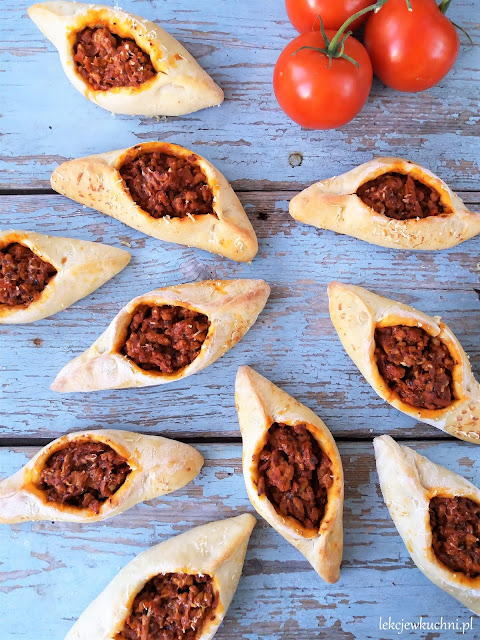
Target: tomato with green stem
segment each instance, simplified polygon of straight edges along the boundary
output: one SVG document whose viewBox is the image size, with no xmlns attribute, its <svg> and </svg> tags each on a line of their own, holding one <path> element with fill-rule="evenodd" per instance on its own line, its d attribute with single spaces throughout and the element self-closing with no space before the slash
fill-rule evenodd
<svg viewBox="0 0 480 640">
<path fill-rule="evenodd" d="M 444 14 L 452 0 L 445 0 L 438 6 L 435 0 L 389 0 L 368 18 L 365 30 L 364 43 L 371 59 L 374 72 L 387 86 L 399 91 L 416 92 L 425 90 L 439 83 L 453 66 L 459 51 L 459 39 L 454 25 Z"/>
<path fill-rule="evenodd" d="M 348 18 L 359 11 L 372 4 L 372 0 L 286 0 L 286 9 L 291 23 L 298 32 L 302 33 L 314 30 L 319 30 L 319 16 L 322 17 L 324 28 L 328 30 L 338 30 Z M 358 29 L 365 20 L 367 15 L 363 15 L 356 19 L 351 26 L 352 31 Z"/>
<path fill-rule="evenodd" d="M 324 30 L 322 22 L 320 31 L 303 33 L 288 44 L 281 54 L 275 66 L 273 81 L 275 95 L 281 108 L 294 121 L 304 127 L 314 129 L 327 129 L 340 127 L 354 118 L 360 112 L 368 97 L 373 79 L 372 66 L 368 55 L 362 44 L 351 36 L 351 32 L 344 33 L 350 24 L 348 20 L 338 32 Z"/>
</svg>

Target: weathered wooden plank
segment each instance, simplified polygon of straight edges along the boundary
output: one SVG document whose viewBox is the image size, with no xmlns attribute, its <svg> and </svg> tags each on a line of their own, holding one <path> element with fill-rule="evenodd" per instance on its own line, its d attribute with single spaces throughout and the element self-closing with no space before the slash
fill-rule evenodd
<svg viewBox="0 0 480 640">
<path fill-rule="evenodd" d="M 252 536 L 241 581 L 230 610 L 216 637 L 220 639 L 304 640 L 308 639 L 363 640 L 399 637 L 396 631 L 379 631 L 379 619 L 415 622 L 422 616 L 431 623 L 439 620 L 469 622 L 471 613 L 431 583 L 415 568 L 390 518 L 379 489 L 371 443 L 348 443 L 340 446 L 345 472 L 345 550 L 341 580 L 335 585 L 324 584 L 300 554 L 260 518 Z M 142 550 L 198 524 L 252 510 L 247 497 L 241 473 L 241 445 L 204 445 L 199 448 L 206 459 L 204 470 L 193 483 L 172 495 L 136 507 L 108 521 L 94 525 L 39 523 L 0 527 L 0 548 L 8 551 L 0 559 L 1 640 L 44 640 L 61 639 L 84 608 L 125 564 Z M 460 442 L 428 444 L 413 442 L 412 446 L 436 462 L 443 464 L 474 481 L 479 481 L 475 469 L 480 460 L 480 449 Z M 31 448 L 21 449 L 0 449 L 0 467 L 2 477 L 15 471 L 36 451 Z M 465 639 L 478 637 L 478 620 L 473 620 L 474 630 L 465 634 Z M 460 638 L 461 632 L 447 631 L 441 637 Z M 437 637 L 423 634 L 404 632 L 407 637 Z"/>
<path fill-rule="evenodd" d="M 157 431 L 185 436 L 238 436 L 238 428 L 233 398 L 235 372 L 239 364 L 250 364 L 320 414 L 336 434 L 362 436 L 386 431 L 417 437 L 437 437 L 441 433 L 396 412 L 377 397 L 344 352 L 329 319 L 326 286 L 334 279 L 361 284 L 410 303 L 425 311 L 443 315 L 462 341 L 476 372 L 480 373 L 479 330 L 480 322 L 478 238 L 449 251 L 437 253 L 396 252 L 295 223 L 286 211 L 288 201 L 282 193 L 241 193 L 241 197 L 260 237 L 260 254 L 251 264 L 241 265 L 194 249 L 163 243 L 136 232 L 114 220 L 88 210 L 59 196 L 13 196 L 0 199 L 0 228 L 26 227 L 32 230 L 131 247 L 132 262 L 120 275 L 83 301 L 49 319 L 29 325 L 0 327 L 0 437 L 54 437 L 67 431 L 97 426 L 124 427 L 148 432 Z M 117 312 L 130 298 L 159 286 L 218 277 L 263 277 L 272 285 L 272 296 L 258 321 L 241 342 L 214 365 L 187 380 L 157 388 L 63 395 L 49 391 L 49 385 L 62 366 L 94 341 Z"/>
<path fill-rule="evenodd" d="M 47 187 L 50 174 L 58 162 L 68 158 L 131 145 L 143 140 L 163 139 L 191 147 L 211 160 L 239 187 L 250 189 L 304 184 L 342 172 L 376 155 L 397 155 L 409 157 L 430 167 L 458 189 L 478 189 L 478 46 L 463 45 L 454 70 L 435 88 L 419 94 L 395 93 L 375 80 L 371 96 L 361 114 L 352 123 L 337 131 L 317 132 L 302 130 L 286 118 L 277 105 L 271 85 L 272 70 L 280 51 L 296 34 L 286 18 L 283 3 L 273 0 L 258 2 L 230 2 L 211 0 L 206 17 L 204 4 L 194 1 L 152 3 L 147 0 L 125 1 L 123 7 L 162 24 L 184 43 L 225 90 L 227 100 L 221 107 L 180 118 L 156 119 L 119 116 L 115 117 L 86 101 L 69 83 L 61 69 L 56 52 L 26 15 L 27 0 L 3 0 L 0 70 L 3 79 L 0 100 L 0 188 L 30 188 Z M 457 0 L 448 11 L 451 18 L 466 28 L 478 44 L 480 31 L 478 10 L 474 0 Z M 292 151 L 303 155 L 302 166 L 291 166 L 289 158 Z"/>
</svg>

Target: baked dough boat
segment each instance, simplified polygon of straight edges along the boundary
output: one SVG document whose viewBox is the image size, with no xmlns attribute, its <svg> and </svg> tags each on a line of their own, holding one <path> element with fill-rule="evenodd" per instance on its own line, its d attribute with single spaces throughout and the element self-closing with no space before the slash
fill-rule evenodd
<svg viewBox="0 0 480 640">
<path fill-rule="evenodd" d="M 400 411 L 420 421 L 436 427 L 457 438 L 478 444 L 480 436 L 480 385 L 474 378 L 468 357 L 452 331 L 437 317 L 431 317 L 409 306 L 377 295 L 361 287 L 334 282 L 329 285 L 330 313 L 333 324 L 347 353 L 379 396 Z M 380 373 L 376 358 L 376 332 L 391 327 L 418 327 L 426 340 L 433 343 L 447 355 L 451 362 L 448 378 L 451 398 L 444 403 L 445 407 L 433 408 L 409 404 L 404 401 L 395 388 Z M 428 384 L 441 387 L 446 379 L 441 371 L 437 379 L 429 380 Z M 397 363 L 392 361 L 386 366 L 405 367 L 402 357 Z M 408 385 L 412 368 L 406 367 L 404 376 Z M 427 367 L 444 367 L 440 361 L 432 361 Z M 411 344 L 410 349 L 416 351 L 417 347 Z M 415 385 L 419 382 L 413 380 L 410 384 Z"/>
<path fill-rule="evenodd" d="M 65 74 L 75 88 L 100 107 L 117 114 L 156 116 L 178 116 L 221 104 L 224 98 L 223 92 L 181 44 L 163 29 L 154 23 L 114 7 L 61 0 L 36 4 L 28 8 L 28 14 L 40 30 L 57 48 Z M 105 50 L 105 42 L 100 42 L 91 59 L 83 62 L 77 48 L 85 38 L 85 28 L 89 39 L 85 46 L 87 50 L 94 45 L 100 28 L 107 47 L 111 46 L 110 58 L 105 59 L 105 69 L 97 67 L 95 58 Z M 137 64 L 133 74 L 127 64 Z M 125 74 L 130 76 L 119 80 Z"/>
<path fill-rule="evenodd" d="M 262 280 L 212 280 L 158 289 L 133 299 L 119 313 L 106 330 L 89 349 L 66 365 L 60 372 L 51 387 L 55 391 L 64 392 L 127 388 L 157 385 L 172 382 L 196 373 L 211 364 L 237 343 L 254 323 L 265 305 L 270 292 L 269 286 Z M 190 362 L 184 366 L 175 367 L 171 372 L 147 369 L 167 352 L 168 357 L 177 360 L 176 345 L 184 351 L 186 344 L 177 342 L 177 335 L 193 343 L 195 335 L 186 337 L 185 331 L 192 327 L 195 322 L 194 334 L 199 333 L 202 340 L 191 349 L 187 344 L 187 352 L 193 354 Z M 183 326 L 176 327 L 176 323 L 165 332 L 158 322 L 157 335 L 151 338 L 138 335 L 136 316 L 140 311 L 146 315 L 147 330 L 151 331 L 152 316 L 147 313 L 174 313 L 180 316 L 187 310 L 188 320 L 179 319 Z M 130 341 L 140 344 L 133 354 L 137 362 L 127 354 Z M 151 351 L 151 361 L 145 364 L 136 357 Z M 169 335 L 170 344 L 163 348 L 165 333 Z"/>
<path fill-rule="evenodd" d="M 382 436 L 374 439 L 376 462 L 382 493 L 393 521 L 415 564 L 429 580 L 458 600 L 475 613 L 480 615 L 480 577 L 471 577 L 461 570 L 463 550 L 457 557 L 449 545 L 449 536 L 453 534 L 457 539 L 453 546 L 458 546 L 459 541 L 470 538 L 470 544 L 478 549 L 479 541 L 478 527 L 473 530 L 472 511 L 480 513 L 480 490 L 462 477 L 420 455 L 411 448 L 399 445 L 390 436 Z M 447 521 L 454 518 L 458 519 L 455 524 Z M 441 555 L 439 560 L 435 546 Z M 462 525 L 464 518 L 470 518 Z M 471 544 L 476 537 L 475 545 Z"/>
<path fill-rule="evenodd" d="M 249 367 L 241 366 L 238 371 L 236 383 L 235 400 L 243 442 L 243 474 L 249 498 L 255 509 L 272 527 L 305 556 L 314 569 L 326 582 L 333 583 L 339 580 L 343 548 L 343 509 L 344 487 L 342 463 L 334 439 L 323 421 L 310 410 Z M 300 451 L 305 459 L 311 459 L 310 450 L 317 458 L 317 463 L 312 471 L 309 490 L 316 489 L 314 477 L 318 471 L 322 454 L 327 457 L 329 463 L 327 492 L 323 499 L 323 514 L 318 514 L 317 522 L 305 526 L 303 522 L 289 514 L 290 510 L 282 514 L 278 504 L 274 505 L 270 499 L 268 484 L 260 490 L 260 478 L 264 473 L 261 468 L 265 465 L 265 454 L 272 428 L 276 430 L 276 443 L 280 451 L 286 452 L 292 445 L 292 437 L 301 439 Z M 282 454 L 275 470 L 271 464 L 265 475 L 274 477 L 280 470 L 287 474 L 286 464 L 293 466 L 293 456 L 284 461 L 287 456 Z M 283 487 L 283 496 L 296 492 L 297 469 L 291 485 Z M 321 451 L 311 449 L 311 437 Z M 282 431 L 283 442 L 279 440 L 278 426 Z M 266 453 L 273 458 L 278 454 L 274 451 Z M 299 500 L 300 491 L 295 494 L 294 500 Z"/>
<path fill-rule="evenodd" d="M 397 249 L 424 250 L 436 250 L 450 248 L 480 233 L 480 213 L 471 212 L 457 195 L 436 175 L 418 164 L 395 157 L 385 157 L 369 161 L 342 175 L 316 183 L 293 198 L 290 204 L 290 215 L 300 222 L 354 237 L 380 246 Z M 410 191 L 414 193 L 416 187 L 420 192 L 420 198 L 426 200 L 432 193 L 436 202 L 431 211 L 443 211 L 424 217 L 417 217 L 415 210 L 422 216 L 428 213 L 424 209 L 423 214 L 414 194 L 402 193 L 399 199 L 402 209 L 407 202 L 407 215 L 414 216 L 407 219 L 394 219 L 381 210 L 391 213 L 392 208 L 385 205 L 385 193 L 388 200 L 391 195 L 385 185 L 378 185 L 378 205 L 375 209 L 359 197 L 359 188 L 391 173 L 402 176 L 410 176 L 417 184 L 410 182 Z"/>
<path fill-rule="evenodd" d="M 206 524 L 169 539 L 141 553 L 121 570 L 105 589 L 85 610 L 67 635 L 65 640 L 123 640 L 122 630 L 131 618 L 132 607 L 140 593 L 151 599 L 156 595 L 152 582 L 156 578 L 167 584 L 173 579 L 178 583 L 185 574 L 192 576 L 192 580 L 200 579 L 214 597 L 209 599 L 212 605 L 206 611 L 202 604 L 195 606 L 203 613 L 192 628 L 197 630 L 196 640 L 211 640 L 226 614 L 240 579 L 249 538 L 255 524 L 255 518 L 248 513 L 236 517 Z M 150 610 L 143 613 L 142 626 L 150 629 L 156 622 L 154 613 Z M 165 596 L 163 602 L 167 601 L 170 607 L 165 624 L 171 623 L 171 612 L 176 603 Z M 189 597 L 184 593 L 183 598 Z"/>
<path fill-rule="evenodd" d="M 17 298 L 12 294 L 11 304 L 0 304 L 0 324 L 16 324 L 33 322 L 50 316 L 66 308 L 94 291 L 121 271 L 130 262 L 130 254 L 126 251 L 98 243 L 68 238 L 50 236 L 22 230 L 9 230 L 0 233 L 0 258 L 5 259 L 6 249 L 10 248 L 10 264 L 14 264 L 14 274 L 2 279 L 2 288 L 8 286 L 7 279 L 17 292 L 29 285 L 31 291 L 27 290 Z M 43 269 L 47 275 L 43 288 L 39 287 L 37 279 L 38 272 Z M 15 259 L 11 252 L 12 245 L 23 253 Z M 30 282 L 26 283 L 25 272 Z"/>
<path fill-rule="evenodd" d="M 203 464 L 203 458 L 197 450 L 186 444 L 158 436 L 148 436 L 120 430 L 93 430 L 69 434 L 53 441 L 43 448 L 22 468 L 9 478 L 0 482 L 0 523 L 6 524 L 42 520 L 78 522 L 82 523 L 100 521 L 121 513 L 138 503 L 173 492 L 187 484 L 197 476 Z M 89 475 L 90 480 L 86 487 L 76 486 L 76 475 Z M 115 473 L 119 478 L 114 488 L 110 485 L 105 490 L 105 483 L 110 484 Z"/>
<path fill-rule="evenodd" d="M 255 257 L 258 249 L 257 239 L 252 226 L 237 196 L 224 176 L 207 160 L 180 146 L 164 142 L 147 142 L 128 148 L 68 161 L 60 165 L 52 174 L 51 183 L 53 189 L 75 201 L 104 213 L 143 233 L 162 240 L 195 247 L 242 262 L 249 261 Z M 146 157 L 152 158 L 151 154 L 158 154 L 190 163 L 202 170 L 206 188 L 210 190 L 212 199 L 211 212 L 199 215 L 188 213 L 179 218 L 168 215 L 154 217 L 136 202 L 122 175 L 125 167 L 132 167 L 132 163 Z M 168 191 L 166 196 L 170 201 L 180 198 L 182 208 L 191 196 L 191 189 L 188 184 L 179 191 Z M 160 173 L 152 190 L 152 200 L 157 201 L 166 194 L 157 195 L 153 190 L 164 181 L 165 174 Z M 148 166 L 141 168 L 142 173 L 152 173 L 152 169 Z"/>
</svg>

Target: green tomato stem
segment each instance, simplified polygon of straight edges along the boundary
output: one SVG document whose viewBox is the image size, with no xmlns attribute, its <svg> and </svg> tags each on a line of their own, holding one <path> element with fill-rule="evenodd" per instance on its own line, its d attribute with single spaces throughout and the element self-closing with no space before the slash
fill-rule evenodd
<svg viewBox="0 0 480 640">
<path fill-rule="evenodd" d="M 387 0 L 378 0 L 375 3 L 355 13 L 344 22 L 330 42 L 326 42 L 327 52 L 333 57 L 337 57 L 339 43 L 344 33 L 353 22 L 365 14 L 380 9 L 384 5 Z"/>
<path fill-rule="evenodd" d="M 442 1 L 439 6 L 439 10 L 440 10 L 442 14 L 445 14 L 448 9 L 450 5 L 452 0 L 442 0 Z"/>
<path fill-rule="evenodd" d="M 333 58 L 342 58 L 347 60 L 353 64 L 358 68 L 359 66 L 358 62 L 345 53 L 345 44 L 347 39 L 353 32 L 346 29 L 360 17 L 372 11 L 377 11 L 381 9 L 388 0 L 378 0 L 373 4 L 368 6 L 349 17 L 338 30 L 333 38 L 330 41 L 324 29 L 324 24 L 321 15 L 317 16 L 320 22 L 320 31 L 325 43 L 325 48 L 309 46 L 301 47 L 291 55 L 295 55 L 300 51 L 306 49 L 315 50 L 326 55 L 329 62 L 329 67 L 331 66 Z M 407 9 L 412 12 L 411 0 L 406 0 Z M 452 0 L 443 0 L 442 4 L 445 3 L 449 4 Z"/>
</svg>

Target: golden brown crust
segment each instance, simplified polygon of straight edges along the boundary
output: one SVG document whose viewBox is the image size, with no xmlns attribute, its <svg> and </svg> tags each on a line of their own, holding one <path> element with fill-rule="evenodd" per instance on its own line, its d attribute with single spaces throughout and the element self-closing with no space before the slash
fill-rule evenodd
<svg viewBox="0 0 480 640">
<path fill-rule="evenodd" d="M 64 71 L 71 83 L 92 102 L 114 113 L 133 115 L 153 115 L 175 116 L 190 113 L 207 107 L 219 105 L 224 100 L 223 92 L 178 41 L 154 23 L 116 8 L 101 5 L 85 4 L 60 0 L 35 4 L 28 9 L 28 14 L 42 32 L 57 48 Z M 92 89 L 76 71 L 73 56 L 73 47 L 77 33 L 88 26 L 105 26 L 122 37 L 133 39 L 142 50 L 148 53 L 157 74 L 139 87 L 118 87 L 105 91 Z"/>
<path fill-rule="evenodd" d="M 464 496 L 480 504 L 480 491 L 464 478 L 435 463 L 420 455 L 412 449 L 398 444 L 389 436 L 374 438 L 376 460 L 382 493 L 394 523 L 417 567 L 436 585 L 457 599 L 474 612 L 480 615 L 480 578 L 470 578 L 460 573 L 454 573 L 438 560 L 432 547 L 432 532 L 430 522 L 429 507 L 430 499 L 437 495 L 447 497 Z"/>
<path fill-rule="evenodd" d="M 348 354 L 378 395 L 394 407 L 416 419 L 436 427 L 458 438 L 478 444 L 480 436 L 480 386 L 473 376 L 469 360 L 462 347 L 450 329 L 437 317 L 431 317 L 411 307 L 377 295 L 361 287 L 334 282 L 329 285 L 330 316 L 341 341 Z M 413 407 L 403 402 L 394 391 L 390 389 L 380 375 L 374 356 L 375 344 L 374 334 L 376 326 L 390 326 L 398 325 L 419 326 L 432 336 L 436 336 L 446 344 L 455 363 L 452 373 L 453 389 L 456 400 L 445 409 L 433 410 Z"/>
<path fill-rule="evenodd" d="M 55 391 L 65 392 L 138 387 L 165 384 L 194 374 L 215 361 L 238 342 L 253 324 L 266 303 L 270 290 L 269 286 L 262 280 L 212 280 L 158 289 L 133 299 L 117 315 L 106 330 L 89 349 L 66 365 L 60 372 L 51 387 Z M 164 374 L 140 369 L 131 359 L 120 353 L 128 325 L 135 310 L 140 304 L 184 306 L 206 315 L 211 322 L 208 334 L 199 354 L 190 365 L 172 374 Z"/>
<path fill-rule="evenodd" d="M 344 489 L 342 464 L 334 439 L 323 421 L 310 410 L 249 367 L 241 366 L 238 371 L 236 383 L 235 400 L 243 442 L 243 470 L 245 482 L 250 501 L 259 514 L 289 542 L 301 552 L 324 580 L 331 583 L 339 580 L 343 548 L 343 501 Z M 258 451 L 263 446 L 268 430 L 275 421 L 289 425 L 305 423 L 309 430 L 331 462 L 333 482 L 328 492 L 328 499 L 325 513 L 318 532 L 307 531 L 292 518 L 285 518 L 280 515 L 265 495 L 259 496 L 256 485 Z"/>
<path fill-rule="evenodd" d="M 89 605 L 66 636 L 65 640 L 112 640 L 121 629 L 136 595 L 151 578 L 159 574 L 181 572 L 209 575 L 214 579 L 214 586 L 218 592 L 219 598 L 215 619 L 204 626 L 198 640 L 212 640 L 227 611 L 237 587 L 241 575 L 246 551 L 251 532 L 256 522 L 254 517 L 248 513 L 239 516 L 199 526 L 180 535 L 169 539 L 143 552 L 122 569 L 99 596 Z"/>
<path fill-rule="evenodd" d="M 290 213 L 296 220 L 321 228 L 352 236 L 377 245 L 397 249 L 426 250 L 436 250 L 450 248 L 480 233 L 480 214 L 469 211 L 465 205 L 439 177 L 418 164 L 395 157 L 386 157 L 369 161 L 342 175 L 316 183 L 293 198 L 290 204 Z M 358 187 L 371 180 L 390 171 L 409 175 L 434 189 L 440 194 L 442 202 L 449 213 L 420 219 L 400 220 L 393 219 L 376 212 L 364 203 L 356 194 Z"/>
<path fill-rule="evenodd" d="M 188 445 L 158 436 L 148 436 L 120 430 L 99 430 L 72 433 L 53 441 L 39 451 L 25 466 L 10 477 L 0 482 L 0 523 L 9 524 L 20 522 L 42 520 L 80 522 L 91 522 L 103 520 L 123 512 L 138 503 L 170 493 L 184 486 L 197 476 L 203 464 L 203 458 L 197 450 Z M 48 458 L 55 452 L 74 442 L 89 442 L 92 441 L 105 443 L 125 458 L 131 469 L 127 479 L 114 495 L 102 504 L 98 514 L 90 510 L 47 501 L 44 492 L 38 487 L 41 473 Z"/>
<path fill-rule="evenodd" d="M 27 306 L 8 307 L 0 304 L 0 324 L 16 324 L 33 322 L 52 315 L 66 308 L 94 291 L 122 270 L 130 260 L 130 254 L 126 251 L 102 244 L 68 238 L 50 236 L 21 230 L 0 231 L 0 249 L 12 243 L 21 243 L 53 266 L 57 272 L 44 289 L 37 299 Z"/>
<path fill-rule="evenodd" d="M 242 262 L 249 261 L 255 257 L 258 247 L 256 235 L 241 204 L 229 183 L 221 173 L 205 159 L 180 146 L 164 142 L 148 142 L 130 148 L 68 161 L 62 164 L 53 172 L 51 180 L 52 188 L 63 195 L 121 221 L 131 227 L 158 239 L 196 247 Z M 155 151 L 180 157 L 194 156 L 205 175 L 214 195 L 214 215 L 209 214 L 182 218 L 154 218 L 140 208 L 133 200 L 120 174 L 119 170 L 123 163 L 143 153 L 150 153 Z"/>
</svg>

